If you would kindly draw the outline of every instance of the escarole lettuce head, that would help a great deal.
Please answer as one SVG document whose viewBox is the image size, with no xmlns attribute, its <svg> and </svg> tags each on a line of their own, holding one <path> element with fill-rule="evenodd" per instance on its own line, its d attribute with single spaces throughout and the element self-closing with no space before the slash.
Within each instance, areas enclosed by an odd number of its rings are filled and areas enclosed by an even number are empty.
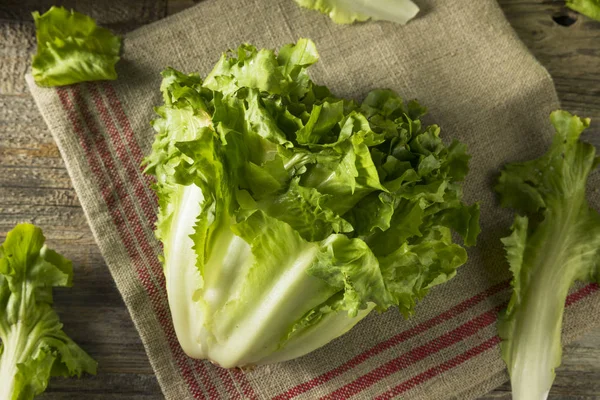
<svg viewBox="0 0 600 400">
<path fill-rule="evenodd" d="M 50 376 L 79 376 L 84 372 L 95 374 L 97 363 L 64 333 L 57 314 L 51 307 L 53 287 L 71 286 L 73 274 L 71 262 L 47 247 L 44 243 L 45 239 L 40 229 L 30 224 L 20 224 L 8 233 L 5 241 L 0 247 L 0 400 L 31 400 L 46 389 Z"/>
<path fill-rule="evenodd" d="M 586 197 L 586 186 L 589 174 L 598 164 L 594 146 L 580 141 L 580 135 L 589 125 L 589 119 L 581 119 L 564 111 L 556 111 L 550 115 L 556 131 L 551 147 L 546 154 L 535 160 L 507 165 L 502 172 L 496 189 L 500 195 L 502 205 L 513 208 L 520 214 L 515 219 L 511 235 L 503 240 L 513 276 L 513 294 L 507 309 L 501 317 L 499 326 L 502 354 L 511 376 L 513 399 L 533 400 L 546 399 L 554 378 L 554 369 L 561 364 L 561 328 L 564 308 L 569 289 L 576 280 L 587 282 L 600 282 L 600 215 L 587 204 Z"/>
<path fill-rule="evenodd" d="M 461 182 L 467 173 L 469 156 L 463 143 L 443 144 L 438 126 L 423 127 L 419 119 L 426 110 L 414 101 L 407 104 L 390 90 L 375 90 L 360 104 L 333 96 L 327 88 L 311 82 L 306 69 L 319 59 L 314 42 L 301 38 L 297 43 L 284 46 L 277 53 L 243 44 L 235 52 L 224 54 L 204 81 L 196 74 L 187 75 L 170 68 L 164 71 L 161 89 L 165 99 L 153 124 L 157 133 L 151 154 L 145 159 L 146 171 L 156 177 L 155 189 L 160 201 L 156 234 L 164 246 L 164 267 L 170 306 L 177 335 L 185 352 L 192 357 L 208 359 L 226 368 L 284 361 L 306 354 L 346 332 L 373 309 L 381 311 L 395 305 L 408 317 L 416 304 L 431 288 L 450 279 L 467 259 L 465 249 L 452 241 L 451 228 L 462 235 L 467 245 L 474 244 L 478 231 L 479 206 L 462 204 Z"/>
</svg>

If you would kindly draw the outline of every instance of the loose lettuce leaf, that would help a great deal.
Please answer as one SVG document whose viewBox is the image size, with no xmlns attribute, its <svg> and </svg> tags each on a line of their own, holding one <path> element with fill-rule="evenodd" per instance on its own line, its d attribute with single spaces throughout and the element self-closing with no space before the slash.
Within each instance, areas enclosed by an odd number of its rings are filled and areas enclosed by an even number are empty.
<svg viewBox="0 0 600 400">
<path fill-rule="evenodd" d="M 469 169 L 465 145 L 456 142 L 445 146 L 437 126 L 423 127 L 419 118 L 427 111 L 415 101 L 406 103 L 390 89 L 370 92 L 361 104 L 336 97 L 326 88 L 313 83 L 306 69 L 319 58 L 313 41 L 301 38 L 297 43 L 283 46 L 278 53 L 246 44 L 223 55 L 205 80 L 170 69 L 163 71 L 163 105 L 157 108 L 158 117 L 152 124 L 157 133 L 151 154 L 146 158 L 146 172 L 156 177 L 155 189 L 160 201 L 156 236 L 163 242 L 163 261 L 170 307 L 179 340 L 188 355 L 208 359 L 225 367 L 270 363 L 294 358 L 316 349 L 347 331 L 375 308 L 380 312 L 396 305 L 407 317 L 431 288 L 452 278 L 466 259 L 466 251 L 452 240 L 451 229 L 461 235 L 466 245 L 473 245 L 478 232 L 479 207 L 462 204 L 461 182 Z"/>
<path fill-rule="evenodd" d="M 506 310 L 501 316 L 499 326 L 502 354 L 510 373 L 514 399 L 545 399 L 555 378 L 554 370 L 561 362 L 561 330 L 564 306 L 569 289 L 576 280 L 587 282 L 600 282 L 600 213 L 590 208 L 586 198 L 586 186 L 589 174 L 598 165 L 594 146 L 580 141 L 580 135 L 589 125 L 589 119 L 581 119 L 564 111 L 556 111 L 551 114 L 551 121 L 556 131 L 550 149 L 542 157 L 527 162 L 508 164 L 501 173 L 496 189 L 500 195 L 501 205 L 515 209 L 519 215 L 515 218 L 511 235 L 503 239 L 513 278 L 513 294 Z"/>
<path fill-rule="evenodd" d="M 419 13 L 419 8 L 411 0 L 294 0 L 301 6 L 309 9 L 313 9 L 328 15 L 335 23 L 342 24 L 349 24 L 359 21 L 365 21 L 370 19 L 379 20 L 383 20 L 405 24 Z"/>
<path fill-rule="evenodd" d="M 53 6 L 45 13 L 41 15 L 37 12 L 32 12 L 36 28 L 37 52 L 33 58 L 32 67 L 32 74 L 37 84 L 41 86 L 62 86 L 85 81 L 110 80 L 118 79 L 114 64 L 118 63 L 121 44 L 121 39 L 104 28 L 98 27 L 93 19 L 80 13 Z"/>
<path fill-rule="evenodd" d="M 52 308 L 52 287 L 67 287 L 72 285 L 72 265 L 70 261 L 44 245 L 45 239 L 40 229 L 30 224 L 20 224 L 10 231 L 0 249 L 0 383 L 0 399 L 23 400 L 32 399 L 46 390 L 50 376 L 80 376 L 84 372 L 95 374 L 97 363 L 66 335 L 56 313 Z"/>
<path fill-rule="evenodd" d="M 566 0 L 566 6 L 576 11 L 593 19 L 600 21 L 600 0 Z"/>
</svg>

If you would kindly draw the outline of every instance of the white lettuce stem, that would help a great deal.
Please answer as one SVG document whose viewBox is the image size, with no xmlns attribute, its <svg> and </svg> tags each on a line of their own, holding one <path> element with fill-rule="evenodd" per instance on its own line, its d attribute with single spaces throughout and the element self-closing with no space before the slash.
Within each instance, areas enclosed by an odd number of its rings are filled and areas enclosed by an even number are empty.
<svg viewBox="0 0 600 400">
<path fill-rule="evenodd" d="M 199 271 L 195 266 L 196 255 L 193 249 L 193 243 L 189 236 L 193 233 L 196 219 L 200 212 L 200 205 L 203 198 L 201 189 L 194 185 L 181 187 L 182 193 L 173 194 L 172 198 L 182 201 L 173 218 L 173 226 L 169 231 L 173 233 L 164 240 L 165 272 L 168 299 L 172 317 L 178 339 L 184 351 L 190 356 L 196 358 L 205 358 L 205 348 L 198 339 L 198 331 L 202 325 L 204 313 L 201 306 L 201 302 L 193 301 L 196 291 L 203 287 L 203 281 Z"/>
<path fill-rule="evenodd" d="M 569 289 L 577 277 L 578 271 L 570 253 L 573 245 L 570 241 L 577 237 L 572 231 L 581 203 L 572 199 L 565 207 L 557 208 L 563 212 L 548 212 L 531 240 L 530 248 L 535 249 L 531 254 L 526 253 L 524 261 L 526 266 L 522 271 L 520 278 L 522 282 L 520 303 L 511 317 L 514 322 L 510 346 L 510 358 L 513 362 L 510 366 L 511 382 L 514 400 L 546 400 L 555 376 L 554 369 L 560 365 L 562 351 L 561 346 L 561 330 L 565 303 Z"/>
<path fill-rule="evenodd" d="M 167 293 L 177 336 L 185 352 L 191 357 L 216 360 L 223 367 L 257 364 L 277 351 L 280 340 L 297 319 L 332 295 L 331 290 L 325 282 L 305 273 L 317 256 L 318 245 L 310 244 L 297 248 L 278 269 L 283 272 L 265 276 L 260 283 L 261 292 L 255 296 L 243 297 L 248 285 L 257 285 L 259 282 L 249 282 L 249 273 L 254 263 L 254 258 L 247 243 L 231 231 L 228 221 L 221 221 L 220 226 L 216 231 L 211 254 L 204 267 L 204 280 L 196 267 L 196 255 L 193 249 L 194 244 L 190 236 L 193 232 L 196 218 L 200 211 L 202 193 L 196 185 L 183 187 L 178 195 L 181 200 L 180 206 L 173 218 L 174 233 L 165 243 Z M 332 326 L 349 326 L 341 332 L 335 331 L 330 335 L 323 335 L 328 340 L 303 344 L 292 349 L 293 356 L 277 355 L 283 359 L 292 358 L 310 351 L 343 333 L 361 318 L 352 319 L 345 317 L 340 321 L 332 320 Z"/>
<path fill-rule="evenodd" d="M 27 318 L 27 308 L 33 301 L 33 288 L 28 284 L 25 278 L 22 283 L 22 288 L 21 293 L 22 297 L 19 306 L 18 320 L 12 325 L 9 324 L 7 331 L 2 333 L 1 337 L 3 346 L 3 350 L 0 356 L 0 400 L 12 399 L 15 388 L 15 376 L 18 371 L 17 365 L 27 359 L 32 351 L 32 346 L 36 343 L 39 336 L 40 327 L 37 319 L 30 320 L 25 322 L 20 318 Z M 44 254 L 46 246 L 44 245 L 39 253 Z"/>
<path fill-rule="evenodd" d="M 270 286 L 262 288 L 264 291 L 255 304 L 249 306 L 245 305 L 246 313 L 237 316 L 235 326 L 227 336 L 220 346 L 216 346 L 210 351 L 211 358 L 221 360 L 225 367 L 231 367 L 256 363 L 273 352 L 276 348 L 284 333 L 298 316 L 304 312 L 306 301 L 302 296 L 308 293 L 315 294 L 321 290 L 319 281 L 307 275 L 306 270 L 314 261 L 318 248 L 317 246 L 308 246 L 302 253 L 293 255 L 291 264 L 281 265 L 283 272 L 278 278 L 271 282 L 264 282 Z M 239 307 L 238 312 L 243 310 Z"/>
<path fill-rule="evenodd" d="M 318 324 L 310 327 L 290 339 L 282 349 L 269 355 L 261 360 L 258 364 L 263 364 L 276 363 L 293 359 L 306 354 L 319 348 L 352 329 L 357 323 L 368 315 L 374 309 L 375 304 L 369 303 L 366 309 L 360 310 L 355 317 L 349 317 L 347 311 L 342 311 L 326 314 Z"/>
<path fill-rule="evenodd" d="M 11 399 L 15 383 L 15 376 L 17 372 L 17 363 L 18 355 L 22 351 L 17 340 L 19 333 L 18 331 L 16 336 L 11 330 L 6 338 L 3 338 L 3 344 L 4 346 L 2 355 L 0 357 L 0 383 L 0 399 Z"/>
<path fill-rule="evenodd" d="M 27 359 L 32 350 L 29 343 L 35 343 L 33 337 L 38 335 L 28 330 L 26 326 L 20 321 L 8 328 L 7 336 L 3 338 L 3 352 L 0 356 L 0 399 L 12 399 L 16 381 L 15 376 L 18 371 L 17 365 L 25 359 Z"/>
<path fill-rule="evenodd" d="M 340 6 L 357 13 L 363 14 L 376 19 L 390 21 L 405 24 L 413 18 L 414 18 L 419 11 L 418 7 L 412 0 L 338 0 Z"/>
<path fill-rule="evenodd" d="M 554 379 L 554 369 L 560 364 L 561 354 L 561 330 L 565 300 L 567 296 L 569 285 L 552 282 L 555 276 L 537 280 L 524 295 L 527 299 L 515 316 L 516 320 L 515 330 L 519 333 L 513 340 L 513 344 L 511 349 L 513 362 L 511 370 L 511 381 L 513 396 L 513 400 L 546 400 Z M 549 288 L 554 288 L 550 293 Z"/>
<path fill-rule="evenodd" d="M 234 234 L 228 227 L 234 224 L 234 220 L 225 222 L 225 226 L 216 233 L 218 235 L 214 243 L 213 251 L 204 268 L 204 293 L 203 297 L 209 309 L 208 312 L 213 312 L 219 309 L 231 297 L 231 292 L 240 286 L 247 270 L 253 264 L 254 260 L 250 247 L 244 240 Z"/>
</svg>

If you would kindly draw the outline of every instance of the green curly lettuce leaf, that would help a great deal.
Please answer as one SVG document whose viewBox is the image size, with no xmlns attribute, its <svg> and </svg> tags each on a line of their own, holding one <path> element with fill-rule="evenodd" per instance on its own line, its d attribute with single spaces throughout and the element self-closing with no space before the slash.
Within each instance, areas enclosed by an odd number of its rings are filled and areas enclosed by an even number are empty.
<svg viewBox="0 0 600 400">
<path fill-rule="evenodd" d="M 30 224 L 20 224 L 8 233 L 5 241 L 0 247 L 0 340 L 0 398 L 10 400 L 26 400 L 31 399 L 45 391 L 51 376 L 80 376 L 84 372 L 96 374 L 97 363 L 66 335 L 56 313 L 52 308 L 52 288 L 72 286 L 72 265 L 70 261 L 44 245 L 45 239 L 40 229 Z"/>
<path fill-rule="evenodd" d="M 115 65 L 118 61 L 121 44 L 121 39 L 113 34 L 107 29 L 99 27 L 93 19 L 80 13 L 53 6 L 45 13 L 41 15 L 37 12 L 32 12 L 36 28 L 37 52 L 32 61 L 32 74 L 36 83 L 41 86 L 62 86 L 86 81 L 109 80 L 117 79 Z"/>
<path fill-rule="evenodd" d="M 586 187 L 589 175 L 599 162 L 593 145 L 580 141 L 580 135 L 589 125 L 589 119 L 581 119 L 564 111 L 556 111 L 551 114 L 551 121 L 556 131 L 551 147 L 546 154 L 537 159 L 525 162 L 509 164 L 503 169 L 496 188 L 503 206 L 513 208 L 520 214 L 515 218 L 511 235 L 503 239 L 513 278 L 513 294 L 507 309 L 501 316 L 499 332 L 502 339 L 501 350 L 510 374 L 514 399 L 533 400 L 546 398 L 554 379 L 554 371 L 561 363 L 561 331 L 565 302 L 570 288 L 576 280 L 586 282 L 600 282 L 600 213 L 590 208 L 586 198 Z"/>
</svg>

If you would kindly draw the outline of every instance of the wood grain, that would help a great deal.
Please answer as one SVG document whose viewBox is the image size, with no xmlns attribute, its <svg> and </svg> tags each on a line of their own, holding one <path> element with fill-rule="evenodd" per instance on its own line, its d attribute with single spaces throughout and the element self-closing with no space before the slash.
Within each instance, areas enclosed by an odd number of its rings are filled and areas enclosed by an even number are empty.
<svg viewBox="0 0 600 400">
<path fill-rule="evenodd" d="M 124 1 L 114 0 L 102 0 L 96 1 L 84 0 L 2 0 L 0 7 L 0 21 L 23 22 L 32 23 L 31 13 L 35 11 L 44 12 L 54 5 L 76 10 L 92 17 L 102 25 L 120 33 L 126 32 L 148 23 L 164 17 L 167 11 L 167 0 L 128 0 Z"/>
<path fill-rule="evenodd" d="M 33 24 L 30 18 L 30 11 L 46 9 L 53 1 L 32 1 L 6 2 L 2 0 L 0 6 L 0 241 L 4 240 L 6 233 L 19 222 L 32 222 L 42 227 L 51 247 L 69 257 L 74 263 L 74 288 L 55 290 L 55 306 L 68 334 L 99 362 L 98 376 L 80 379 L 53 379 L 43 399 L 105 399 L 126 400 L 148 399 L 157 400 L 163 397 L 138 334 L 93 238 L 58 150 L 33 100 L 27 91 L 23 76 L 28 69 L 35 42 Z M 101 2 L 77 1 L 77 9 L 95 15 L 98 21 L 116 31 L 123 32 L 166 16 L 166 1 L 145 0 L 126 2 L 114 0 Z M 74 6 L 75 2 L 66 5 Z"/>
<path fill-rule="evenodd" d="M 34 30 L 29 16 L 33 9 L 45 10 L 50 4 L 62 3 L 92 15 L 109 28 L 122 32 L 185 9 L 199 0 L 112 0 L 104 1 L 0 0 L 0 241 L 16 223 L 26 221 L 36 223 L 44 229 L 49 245 L 72 259 L 75 267 L 75 284 L 73 288 L 56 290 L 55 305 L 69 335 L 99 361 L 99 375 L 80 379 L 53 379 L 50 386 L 41 399 L 156 400 L 163 398 L 136 331 L 90 232 L 58 150 L 26 89 L 23 77 L 34 49 Z M 600 24 L 566 10 L 563 1 L 499 0 L 501 6 L 520 37 L 553 77 L 564 109 L 596 119 L 588 139 L 600 144 Z M 592 332 L 566 348 L 550 399 L 600 399 L 600 332 Z M 506 384 L 481 399 L 510 399 L 510 387 Z M 568 27 L 560 25 L 554 19 L 560 22 L 575 22 Z"/>
<path fill-rule="evenodd" d="M 565 7 L 563 0 L 542 1 L 524 0 L 498 0 L 508 19 L 521 39 L 552 76 L 563 108 L 579 115 L 592 118 L 593 123 L 586 138 L 600 148 L 600 23 L 571 11 Z M 576 21 L 570 26 L 562 26 L 553 20 L 562 16 L 568 16 Z"/>
</svg>

